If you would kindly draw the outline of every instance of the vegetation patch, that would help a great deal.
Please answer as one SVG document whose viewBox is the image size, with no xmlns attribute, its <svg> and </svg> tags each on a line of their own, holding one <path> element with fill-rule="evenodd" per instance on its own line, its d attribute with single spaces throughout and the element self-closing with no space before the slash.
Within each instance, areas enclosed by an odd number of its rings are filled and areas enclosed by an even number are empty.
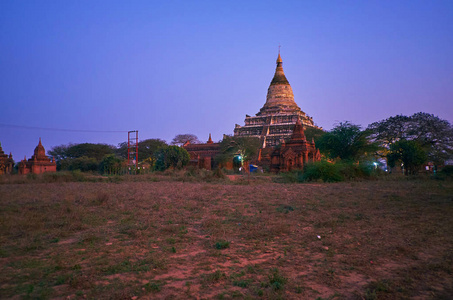
<svg viewBox="0 0 453 300">
<path fill-rule="evenodd" d="M 221 240 L 217 241 L 214 245 L 215 248 L 220 250 L 223 249 L 229 248 L 230 244 L 230 242 L 225 240 Z"/>
</svg>

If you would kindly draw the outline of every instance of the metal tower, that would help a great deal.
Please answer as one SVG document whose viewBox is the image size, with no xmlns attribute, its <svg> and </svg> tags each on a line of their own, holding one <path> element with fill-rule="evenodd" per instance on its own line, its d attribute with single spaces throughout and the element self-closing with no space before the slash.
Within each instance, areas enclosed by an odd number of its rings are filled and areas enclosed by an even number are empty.
<svg viewBox="0 0 453 300">
<path fill-rule="evenodd" d="M 134 171 L 135 173 L 137 169 L 138 159 L 138 130 L 134 130 L 136 131 L 128 131 L 128 165 L 129 167 L 134 166 Z"/>
</svg>

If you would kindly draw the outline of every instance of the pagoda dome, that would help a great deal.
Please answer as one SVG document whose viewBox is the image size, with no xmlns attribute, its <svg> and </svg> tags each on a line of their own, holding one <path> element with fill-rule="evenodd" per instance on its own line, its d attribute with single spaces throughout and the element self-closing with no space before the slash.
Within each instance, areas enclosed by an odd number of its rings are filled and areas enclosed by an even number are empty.
<svg viewBox="0 0 453 300">
<path fill-rule="evenodd" d="M 45 149 L 42 144 L 41 142 L 41 138 L 39 138 L 39 143 L 34 150 L 34 157 L 39 158 L 46 158 Z"/>
</svg>

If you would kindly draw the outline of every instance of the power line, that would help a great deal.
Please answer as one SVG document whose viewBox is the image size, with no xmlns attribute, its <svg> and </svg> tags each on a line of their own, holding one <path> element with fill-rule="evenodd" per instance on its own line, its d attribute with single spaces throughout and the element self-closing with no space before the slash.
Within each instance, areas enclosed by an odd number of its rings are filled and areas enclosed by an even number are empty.
<svg viewBox="0 0 453 300">
<path fill-rule="evenodd" d="M 0 127 L 15 128 L 19 129 L 36 130 L 56 131 L 69 132 L 75 132 L 96 133 L 125 133 L 129 132 L 127 130 L 119 131 L 115 131 L 95 130 L 90 130 L 72 129 L 52 128 L 39 127 L 18 125 L 6 124 L 0 123 Z"/>
</svg>

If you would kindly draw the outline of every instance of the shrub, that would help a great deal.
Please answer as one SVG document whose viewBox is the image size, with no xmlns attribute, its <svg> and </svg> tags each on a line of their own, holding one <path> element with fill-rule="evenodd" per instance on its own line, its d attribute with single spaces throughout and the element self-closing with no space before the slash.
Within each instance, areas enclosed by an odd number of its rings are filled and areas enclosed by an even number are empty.
<svg viewBox="0 0 453 300">
<path fill-rule="evenodd" d="M 121 167 L 122 160 L 117 157 L 113 154 L 105 156 L 99 165 L 99 169 L 102 174 L 119 174 L 121 170 L 122 165 Z"/>
<path fill-rule="evenodd" d="M 441 171 L 439 172 L 442 174 L 446 176 L 453 177 L 453 165 L 450 165 L 443 167 Z"/>
<path fill-rule="evenodd" d="M 443 167 L 440 171 L 435 174 L 434 174 L 432 178 L 439 180 L 453 179 L 453 166 L 448 165 L 448 166 Z"/>
<path fill-rule="evenodd" d="M 335 182 L 365 178 L 369 178 L 378 174 L 380 170 L 375 168 L 372 164 L 365 163 L 359 164 L 344 162 L 330 163 L 326 161 L 320 161 L 315 163 L 305 164 L 303 171 L 297 170 L 280 174 L 278 181 L 287 183 L 304 182 L 312 181 Z"/>
<path fill-rule="evenodd" d="M 220 240 L 216 242 L 214 246 L 217 249 L 225 249 L 229 247 L 230 244 L 231 243 L 225 240 Z"/>
<path fill-rule="evenodd" d="M 273 269 L 271 274 L 268 276 L 269 280 L 269 283 L 273 290 L 275 290 L 275 291 L 283 289 L 283 288 L 287 281 L 287 278 L 280 274 L 279 270 L 275 268 L 276 269 Z"/>
<path fill-rule="evenodd" d="M 187 151 L 183 148 L 176 146 L 170 146 L 164 147 L 159 149 L 154 155 L 156 160 L 154 168 L 159 171 L 163 171 L 171 167 L 171 168 L 176 169 L 180 169 L 189 163 L 190 157 Z"/>
<path fill-rule="evenodd" d="M 99 166 L 98 162 L 95 158 L 91 157 L 83 156 L 82 157 L 72 158 L 68 158 L 60 161 L 59 164 L 61 170 L 71 170 L 69 171 L 79 170 L 83 172 L 93 171 L 97 171 Z"/>
<path fill-rule="evenodd" d="M 304 172 L 302 176 L 302 181 L 314 181 L 321 180 L 325 182 L 336 182 L 343 181 L 344 177 L 340 171 L 341 169 L 340 164 L 333 164 L 326 161 L 321 161 L 311 164 L 307 164 L 304 168 Z"/>
</svg>

